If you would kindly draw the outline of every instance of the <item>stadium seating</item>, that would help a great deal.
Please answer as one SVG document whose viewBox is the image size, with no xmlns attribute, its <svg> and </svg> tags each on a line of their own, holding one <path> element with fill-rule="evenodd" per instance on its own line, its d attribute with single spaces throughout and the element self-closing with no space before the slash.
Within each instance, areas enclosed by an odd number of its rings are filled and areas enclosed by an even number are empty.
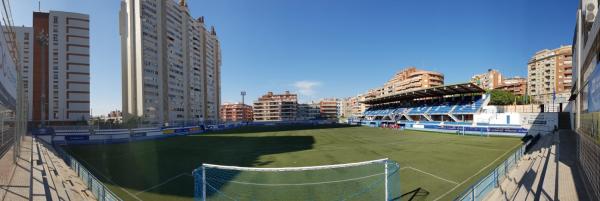
<svg viewBox="0 0 600 201">
<path fill-rule="evenodd" d="M 482 107 L 485 100 L 486 99 L 480 98 L 472 102 L 463 102 L 459 103 L 455 109 L 452 113 L 455 114 L 471 114 L 475 113 Z"/>
<path fill-rule="evenodd" d="M 453 106 L 452 106 L 448 103 L 444 103 L 433 107 L 428 113 L 429 114 L 448 114 L 452 110 Z"/>
<path fill-rule="evenodd" d="M 423 106 L 419 107 L 415 107 L 411 108 L 411 109 L 408 114 L 411 115 L 422 115 L 426 113 L 427 111 L 431 109 L 431 107 L 427 106 Z"/>
<path fill-rule="evenodd" d="M 478 96 L 475 100 L 454 100 L 453 102 L 423 103 L 416 103 L 412 105 L 398 106 L 394 107 L 376 108 L 371 108 L 367 109 L 364 113 L 365 116 L 384 116 L 401 114 L 416 115 L 434 115 L 457 114 L 473 114 L 478 112 L 482 108 L 484 103 L 486 99 Z"/>
</svg>

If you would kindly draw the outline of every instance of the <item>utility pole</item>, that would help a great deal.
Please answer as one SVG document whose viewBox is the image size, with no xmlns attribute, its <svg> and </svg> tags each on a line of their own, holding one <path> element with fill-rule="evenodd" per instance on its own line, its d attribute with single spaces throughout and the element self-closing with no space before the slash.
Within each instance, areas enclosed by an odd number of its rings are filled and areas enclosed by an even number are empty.
<svg viewBox="0 0 600 201">
<path fill-rule="evenodd" d="M 41 102 L 40 100 L 41 108 L 41 127 L 45 127 L 46 109 L 46 92 L 47 88 L 46 83 L 46 72 L 48 72 L 48 68 L 47 64 L 45 67 L 47 68 L 44 68 L 46 53 L 46 47 L 47 49 L 49 39 L 48 38 L 48 34 L 43 31 L 45 30 L 42 30 L 39 35 L 38 40 L 40 44 L 41 50 L 41 69 L 43 69 L 46 71 L 42 72 L 41 81 Z"/>
<path fill-rule="evenodd" d="M 242 100 L 242 104 L 246 104 L 243 102 L 245 101 L 244 98 L 246 94 L 246 91 L 241 91 Z"/>
</svg>

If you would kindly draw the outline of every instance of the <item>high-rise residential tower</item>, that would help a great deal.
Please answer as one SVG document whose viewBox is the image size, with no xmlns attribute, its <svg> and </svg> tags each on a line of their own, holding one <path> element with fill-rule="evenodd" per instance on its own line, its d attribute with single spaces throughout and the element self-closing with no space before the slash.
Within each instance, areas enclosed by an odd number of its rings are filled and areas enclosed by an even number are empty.
<svg viewBox="0 0 600 201">
<path fill-rule="evenodd" d="M 53 122 L 62 124 L 66 122 L 85 121 L 90 117 L 90 69 L 89 16 L 85 14 L 57 11 L 33 12 L 33 28 L 22 27 L 14 29 L 18 36 L 17 40 L 23 62 L 23 78 L 28 106 L 29 120 L 38 123 L 45 122 L 49 124 Z"/>
<path fill-rule="evenodd" d="M 210 122 L 215 122 L 219 120 L 220 95 L 220 72 L 221 60 L 220 45 L 214 26 L 207 30 L 203 17 L 195 19 L 191 16 L 186 2 L 182 0 L 178 2 L 171 0 L 122 0 L 120 14 L 120 26 L 122 61 L 122 102 L 123 112 L 126 117 L 130 115 L 142 117 L 146 121 L 155 123 Z"/>
</svg>

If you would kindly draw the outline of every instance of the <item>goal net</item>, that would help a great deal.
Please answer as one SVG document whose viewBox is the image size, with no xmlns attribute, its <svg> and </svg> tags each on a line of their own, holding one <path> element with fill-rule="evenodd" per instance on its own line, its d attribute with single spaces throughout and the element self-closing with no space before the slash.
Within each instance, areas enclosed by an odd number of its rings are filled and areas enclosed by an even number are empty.
<svg viewBox="0 0 600 201">
<path fill-rule="evenodd" d="M 310 200 L 397 200 L 400 196 L 399 164 L 391 160 L 384 159 L 370 161 L 333 165 L 301 167 L 277 168 L 255 168 L 204 164 L 193 172 L 195 187 L 194 199 L 198 201 L 215 200 Z"/>
</svg>

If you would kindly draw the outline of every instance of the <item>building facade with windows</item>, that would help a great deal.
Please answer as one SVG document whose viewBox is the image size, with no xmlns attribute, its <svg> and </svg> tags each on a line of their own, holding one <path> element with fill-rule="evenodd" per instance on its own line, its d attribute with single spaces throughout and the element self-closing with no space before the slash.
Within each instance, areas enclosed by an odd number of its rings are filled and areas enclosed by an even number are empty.
<svg viewBox="0 0 600 201">
<path fill-rule="evenodd" d="M 23 69 L 25 90 L 29 99 L 29 120 L 36 122 L 46 121 L 50 124 L 80 121 L 87 121 L 90 116 L 90 51 L 89 16 L 85 14 L 59 11 L 50 11 L 48 12 L 33 12 L 33 29 L 21 28 L 19 32 L 23 37 L 30 36 L 27 40 L 18 41 L 22 47 L 23 59 L 30 58 Z"/>
<path fill-rule="evenodd" d="M 309 103 L 304 103 L 298 104 L 297 115 L 296 120 L 313 120 L 321 118 L 321 114 L 320 105 L 318 102 L 313 102 Z"/>
<path fill-rule="evenodd" d="M 32 99 L 32 95 L 33 59 L 33 47 L 34 33 L 32 27 L 11 27 L 15 34 L 16 42 L 19 52 L 21 65 L 21 72 L 23 84 L 23 89 L 24 97 L 27 103 L 28 110 L 26 111 L 27 115 L 27 120 L 32 120 L 32 108 L 33 103 Z"/>
<path fill-rule="evenodd" d="M 527 78 L 513 77 L 511 78 L 504 79 L 501 85 L 495 87 L 494 89 L 496 89 L 508 91 L 518 96 L 523 96 L 527 94 Z"/>
<path fill-rule="evenodd" d="M 572 64 L 572 45 L 566 45 L 552 50 L 546 49 L 536 52 L 534 56 L 528 61 L 528 93 L 532 98 L 534 100 L 541 103 L 549 103 L 553 101 L 554 96 L 556 96 L 555 102 L 567 102 L 570 91 L 573 85 L 572 80 L 573 69 Z"/>
<path fill-rule="evenodd" d="M 253 110 L 252 106 L 240 103 L 226 103 L 220 106 L 220 115 L 221 121 L 226 122 L 249 122 L 253 121 Z"/>
<path fill-rule="evenodd" d="M 263 121 L 285 121 L 296 120 L 298 107 L 298 102 L 297 95 L 293 94 L 286 90 L 283 94 L 274 94 L 273 92 L 269 92 L 266 94 L 258 98 L 258 100 L 253 103 L 253 112 L 254 120 L 259 122 Z"/>
<path fill-rule="evenodd" d="M 494 89 L 498 87 L 503 84 L 503 79 L 502 74 L 497 70 L 493 69 L 489 69 L 486 73 L 474 75 L 471 79 L 471 82 L 474 83 L 483 89 Z"/>
<path fill-rule="evenodd" d="M 340 107 L 339 103 L 340 101 L 338 99 L 334 98 L 330 98 L 328 99 L 323 99 L 319 101 L 320 117 L 323 119 L 334 120 L 338 119 L 339 111 Z"/>
<path fill-rule="evenodd" d="M 160 0 L 122 0 L 120 14 L 120 26 L 122 61 L 122 83 L 123 87 L 122 102 L 124 115 L 139 116 L 148 122 L 159 123 L 204 123 L 217 122 L 219 118 L 219 110 L 221 98 L 220 89 L 220 78 L 221 56 L 220 43 L 214 27 L 206 28 L 203 17 L 195 19 L 190 14 L 186 1 Z"/>
<path fill-rule="evenodd" d="M 385 83 L 382 89 L 380 90 L 379 95 L 383 95 L 392 94 L 398 93 L 406 91 L 419 89 L 438 86 L 442 86 L 444 83 L 444 74 L 437 72 L 418 69 L 415 67 L 408 67 L 396 73 L 389 81 Z"/>
</svg>

